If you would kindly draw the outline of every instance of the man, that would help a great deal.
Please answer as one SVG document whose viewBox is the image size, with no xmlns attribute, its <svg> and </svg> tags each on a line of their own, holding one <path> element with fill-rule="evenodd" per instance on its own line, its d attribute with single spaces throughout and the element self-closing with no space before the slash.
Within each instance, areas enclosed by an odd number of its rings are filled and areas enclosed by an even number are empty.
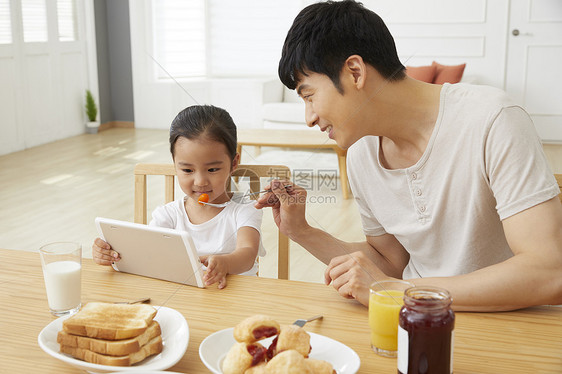
<svg viewBox="0 0 562 374">
<path fill-rule="evenodd" d="M 347 163 L 352 190 L 359 207 L 366 241 L 359 243 L 346 243 L 308 224 L 305 217 L 306 192 L 297 186 L 287 192 L 278 181 L 272 182 L 272 193 L 262 196 L 256 207 L 272 206 L 275 220 L 281 231 L 328 265 L 324 278 L 342 295 L 368 305 L 369 285 L 374 281 L 389 278 L 406 278 L 416 285 L 431 285 L 447 288 L 451 293 L 455 310 L 488 311 L 512 310 L 533 305 L 562 303 L 562 207 L 557 197 L 560 191 L 544 156 L 541 145 L 528 114 L 497 88 L 459 84 L 431 85 L 407 77 L 397 55 L 394 41 L 383 21 L 374 13 L 352 1 L 316 3 L 302 10 L 288 32 L 279 66 L 279 77 L 288 88 L 295 89 L 305 102 L 307 126 L 318 126 L 348 152 Z"/>
</svg>

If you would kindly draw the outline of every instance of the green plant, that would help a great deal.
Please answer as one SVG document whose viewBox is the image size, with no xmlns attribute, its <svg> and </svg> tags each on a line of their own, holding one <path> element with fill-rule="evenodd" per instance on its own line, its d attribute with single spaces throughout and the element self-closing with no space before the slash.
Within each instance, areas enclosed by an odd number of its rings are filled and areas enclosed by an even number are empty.
<svg viewBox="0 0 562 374">
<path fill-rule="evenodd" d="M 98 109 L 93 96 L 90 90 L 86 90 L 86 99 L 85 108 L 87 116 L 90 122 L 95 122 L 97 117 L 97 113 Z"/>
</svg>

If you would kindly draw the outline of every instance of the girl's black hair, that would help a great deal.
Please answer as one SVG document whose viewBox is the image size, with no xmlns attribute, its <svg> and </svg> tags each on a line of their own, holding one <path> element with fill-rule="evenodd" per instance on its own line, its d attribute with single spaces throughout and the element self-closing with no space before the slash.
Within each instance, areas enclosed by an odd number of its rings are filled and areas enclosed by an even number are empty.
<svg viewBox="0 0 562 374">
<path fill-rule="evenodd" d="M 306 7 L 296 17 L 286 37 L 283 48 L 278 70 L 279 76 L 284 85 L 291 89 L 295 89 L 300 79 L 309 72 L 320 73 L 328 76 L 332 81 L 337 89 L 342 93 L 341 83 L 339 78 L 342 67 L 348 57 L 352 55 L 360 55 L 364 61 L 372 66 L 385 78 L 391 81 L 402 80 L 405 76 L 405 68 L 399 59 L 393 37 L 381 18 L 375 13 L 367 9 L 360 3 L 351 0 L 337 1 L 319 2 Z"/>
<path fill-rule="evenodd" d="M 175 144 L 180 136 L 191 140 L 200 138 L 204 136 L 210 139 L 224 144 L 232 161 L 235 158 L 237 150 L 237 136 L 236 125 L 227 111 L 221 108 L 210 105 L 195 105 L 186 108 L 179 113 L 172 122 L 170 129 L 170 133 L 169 140 L 172 157 L 175 157 Z"/>
</svg>

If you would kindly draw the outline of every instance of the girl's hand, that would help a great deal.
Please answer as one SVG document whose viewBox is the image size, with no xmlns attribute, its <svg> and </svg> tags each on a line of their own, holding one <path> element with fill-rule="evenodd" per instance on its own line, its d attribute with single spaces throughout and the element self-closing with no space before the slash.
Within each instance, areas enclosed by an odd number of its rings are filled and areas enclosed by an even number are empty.
<svg viewBox="0 0 562 374">
<path fill-rule="evenodd" d="M 208 268 L 203 278 L 203 281 L 206 286 L 209 286 L 213 284 L 218 282 L 218 288 L 222 289 L 226 287 L 226 276 L 228 273 L 228 262 L 226 256 L 216 255 L 209 256 L 201 256 L 200 259 L 203 264 Z"/>
<path fill-rule="evenodd" d="M 120 260 L 120 256 L 118 252 L 114 251 L 109 244 L 100 238 L 96 238 L 92 246 L 92 254 L 94 262 L 98 264 L 107 266 L 112 264 L 112 262 L 116 262 Z"/>
</svg>

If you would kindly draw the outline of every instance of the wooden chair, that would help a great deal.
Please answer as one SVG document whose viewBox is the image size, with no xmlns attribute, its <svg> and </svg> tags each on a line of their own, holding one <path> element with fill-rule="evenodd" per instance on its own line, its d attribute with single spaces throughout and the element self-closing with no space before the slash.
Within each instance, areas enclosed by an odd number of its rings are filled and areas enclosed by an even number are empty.
<svg viewBox="0 0 562 374">
<path fill-rule="evenodd" d="M 562 190 L 562 174 L 554 174 L 558 184 L 559 188 L 561 188 Z M 561 193 L 558 195 L 561 202 L 562 202 L 562 193 Z"/>
<path fill-rule="evenodd" d="M 140 163 L 135 166 L 134 171 L 135 178 L 134 197 L 134 222 L 138 223 L 147 224 L 147 176 L 152 175 L 163 176 L 165 181 L 164 184 L 164 202 L 167 203 L 175 200 L 175 169 L 173 164 L 156 164 Z M 249 177 L 250 181 L 250 192 L 256 192 L 260 191 L 261 183 L 261 178 L 271 178 L 290 179 L 290 170 L 287 166 L 269 165 L 241 165 L 234 171 L 233 176 L 237 179 Z M 289 279 L 289 242 L 288 237 L 278 231 L 278 279 Z M 230 191 L 232 182 L 231 181 L 227 187 Z"/>
</svg>

